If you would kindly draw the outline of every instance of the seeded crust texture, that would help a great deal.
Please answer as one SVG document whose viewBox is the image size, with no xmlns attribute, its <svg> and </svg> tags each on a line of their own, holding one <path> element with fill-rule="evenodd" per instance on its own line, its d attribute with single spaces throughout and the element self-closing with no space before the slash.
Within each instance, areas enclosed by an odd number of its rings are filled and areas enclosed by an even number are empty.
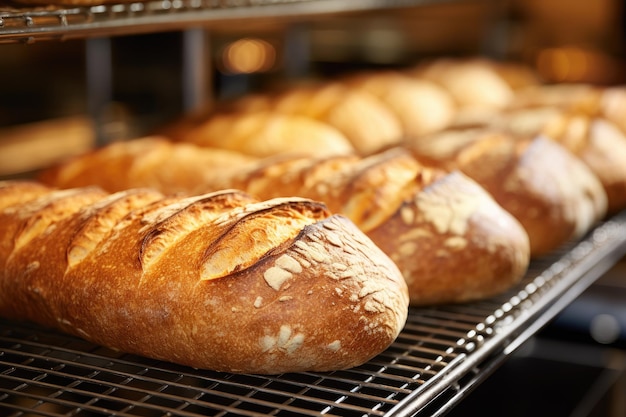
<svg viewBox="0 0 626 417">
<path fill-rule="evenodd" d="M 391 345 L 406 322 L 408 303 L 407 286 L 395 264 L 344 216 L 331 215 L 323 205 L 306 199 L 288 198 L 258 201 L 241 192 L 228 190 L 191 197 L 166 196 L 148 189 L 134 189 L 111 194 L 94 187 L 55 190 L 33 182 L 0 181 L 0 313 L 3 317 L 40 323 L 118 350 L 195 367 L 223 371 L 271 374 L 304 371 L 327 371 L 359 366 Z"/>
<path fill-rule="evenodd" d="M 217 181 L 203 183 L 207 190 L 230 188 L 243 190 L 261 199 L 298 196 L 324 202 L 331 212 L 344 214 L 397 264 L 408 284 L 412 305 L 427 305 L 468 301 L 486 298 L 502 292 L 519 282 L 527 270 L 530 254 L 528 236 L 519 222 L 494 201 L 490 195 L 467 176 L 459 172 L 450 173 L 422 166 L 404 149 L 394 148 L 371 156 L 340 155 L 320 157 L 285 155 L 261 159 L 240 168 L 232 175 L 209 176 Z M 88 184 L 104 184 L 115 187 L 111 191 L 125 189 L 133 179 L 127 173 L 101 178 L 100 174 L 117 160 L 111 156 L 121 154 L 126 146 L 151 145 L 152 140 L 137 139 L 133 145 L 126 143 L 112 144 L 119 150 L 115 154 L 104 148 L 84 159 L 79 157 L 47 171 L 42 178 L 47 182 L 63 188 Z M 210 149 L 198 147 L 196 154 L 211 153 Z M 156 185 L 153 180 L 162 174 L 153 171 L 150 183 Z M 148 182 L 149 175 L 144 171 L 141 178 Z M 198 165 L 199 171 L 212 169 Z M 137 158 L 135 164 L 142 165 L 141 158 Z"/>
</svg>

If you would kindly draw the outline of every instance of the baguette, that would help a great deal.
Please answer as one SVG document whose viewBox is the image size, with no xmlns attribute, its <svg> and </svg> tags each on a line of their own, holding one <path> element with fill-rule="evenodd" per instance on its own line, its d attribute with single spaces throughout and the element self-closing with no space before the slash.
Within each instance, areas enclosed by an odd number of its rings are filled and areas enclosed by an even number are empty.
<svg viewBox="0 0 626 417">
<path fill-rule="evenodd" d="M 529 235 L 532 257 L 540 257 L 558 248 L 567 242 L 581 237 L 606 215 L 608 206 L 607 196 L 599 179 L 586 165 L 564 147 L 549 139 L 539 136 L 531 138 L 519 137 L 511 133 L 487 128 L 464 128 L 447 130 L 406 142 L 405 145 L 422 164 L 448 170 L 459 169 L 487 190 L 500 205 L 518 219 Z"/>
<path fill-rule="evenodd" d="M 353 155 L 339 155 L 320 157 L 285 155 L 262 159 L 238 170 L 235 175 L 214 177 L 218 182 L 204 184 L 207 190 L 234 188 L 243 190 L 262 199 L 297 196 L 325 202 L 331 211 L 345 215 L 365 233 L 397 264 L 408 284 L 411 304 L 424 305 L 470 301 L 489 297 L 502 292 L 514 285 L 524 276 L 529 263 L 529 246 L 528 237 L 520 224 L 471 179 L 459 172 L 449 174 L 439 170 L 423 168 L 406 150 L 395 148 L 366 158 Z M 120 155 L 127 146 L 151 146 L 149 141 L 136 139 L 134 145 L 123 143 L 108 145 L 118 147 L 118 153 L 101 149 L 85 159 L 79 157 L 63 165 L 51 168 L 42 175 L 41 180 L 62 187 L 102 183 L 110 186 L 117 179 L 117 190 L 125 188 L 134 170 L 122 172 L 102 180 L 98 175 L 117 163 L 111 156 Z M 145 175 L 140 179 L 155 185 L 160 174 L 153 171 L 151 180 Z M 212 150 L 198 147 L 197 154 L 206 153 Z M 212 167 L 197 166 L 198 172 Z"/>
<path fill-rule="evenodd" d="M 56 190 L 31 182 L 4 181 L 0 183 L 0 315 L 11 319 L 33 321 L 117 350 L 194 367 L 222 371 L 270 374 L 304 371 L 328 371 L 358 366 L 384 350 L 397 336 L 404 325 L 408 308 L 407 287 L 396 265 L 345 217 L 330 214 L 323 204 L 299 198 L 258 201 L 241 192 L 228 190 L 191 197 L 168 196 L 148 189 L 136 189 L 110 194 L 93 187 Z"/>
</svg>

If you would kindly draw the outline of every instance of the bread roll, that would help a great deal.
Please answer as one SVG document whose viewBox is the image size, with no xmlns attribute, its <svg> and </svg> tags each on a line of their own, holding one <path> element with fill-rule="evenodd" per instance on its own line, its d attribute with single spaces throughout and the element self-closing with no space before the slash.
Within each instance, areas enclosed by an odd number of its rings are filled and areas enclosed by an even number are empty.
<svg viewBox="0 0 626 417">
<path fill-rule="evenodd" d="M 544 255 L 556 249 L 568 241 L 579 238 L 607 213 L 607 196 L 599 180 L 584 163 L 562 146 L 544 137 L 520 138 L 510 133 L 481 128 L 449 130 L 420 138 L 405 144 L 422 163 L 448 170 L 458 169 L 483 186 L 501 206 L 518 219 L 529 235 L 532 257 Z"/>
<path fill-rule="evenodd" d="M 525 273 L 529 263 L 529 244 L 527 235 L 521 225 L 472 180 L 460 173 L 448 174 L 442 171 L 424 168 L 404 150 L 396 148 L 366 158 L 350 155 L 319 157 L 285 155 L 263 159 L 239 170 L 232 176 L 204 176 L 217 179 L 216 183 L 205 183 L 206 189 L 237 188 L 263 199 L 290 196 L 299 196 L 325 202 L 331 211 L 346 215 L 381 248 L 399 267 L 408 283 L 412 305 L 426 305 L 482 299 L 499 293 L 519 282 Z M 77 159 L 45 176 L 48 182 L 61 186 L 100 183 L 112 186 L 112 177 L 100 182 L 96 173 L 106 171 L 94 167 L 115 165 L 112 152 L 103 151 L 95 154 L 101 158 Z M 128 182 L 128 173 L 121 173 L 117 189 L 123 189 Z M 151 179 L 144 175 L 141 180 L 156 184 L 160 175 L 156 171 Z M 198 148 L 197 153 L 212 152 L 204 148 Z M 197 166 L 198 171 L 212 168 L 208 166 Z"/>
<path fill-rule="evenodd" d="M 238 191 L 224 191 L 191 197 L 165 197 L 156 191 L 137 189 L 108 194 L 98 188 L 50 189 L 30 183 L 0 182 L 0 315 L 11 319 L 30 320 L 118 350 L 185 365 L 221 371 L 271 374 L 302 371 L 329 371 L 357 366 L 384 350 L 397 337 L 408 315 L 407 287 L 394 263 L 345 217 L 330 214 L 322 204 L 303 199 L 279 199 L 259 202 Z"/>
</svg>

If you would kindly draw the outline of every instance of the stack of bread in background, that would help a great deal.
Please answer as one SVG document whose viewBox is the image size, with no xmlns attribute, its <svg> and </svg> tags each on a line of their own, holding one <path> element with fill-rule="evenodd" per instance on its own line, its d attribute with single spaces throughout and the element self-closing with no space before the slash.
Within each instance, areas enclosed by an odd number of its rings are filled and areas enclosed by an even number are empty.
<svg viewBox="0 0 626 417">
<path fill-rule="evenodd" d="M 332 211 L 346 215 L 395 261 L 408 282 L 412 305 L 427 305 L 484 299 L 509 289 L 522 278 L 531 259 L 549 254 L 588 232 L 598 221 L 626 207 L 625 135 L 619 115 L 623 90 L 580 86 L 543 86 L 534 73 L 522 65 L 479 59 L 440 59 L 403 70 L 370 71 L 248 96 L 226 103 L 218 103 L 205 112 L 183 117 L 154 136 L 113 144 L 46 170 L 39 180 L 60 187 L 98 184 L 111 191 L 146 185 L 167 192 L 197 193 L 235 187 L 262 199 L 284 196 L 301 196 L 324 202 Z"/>
</svg>

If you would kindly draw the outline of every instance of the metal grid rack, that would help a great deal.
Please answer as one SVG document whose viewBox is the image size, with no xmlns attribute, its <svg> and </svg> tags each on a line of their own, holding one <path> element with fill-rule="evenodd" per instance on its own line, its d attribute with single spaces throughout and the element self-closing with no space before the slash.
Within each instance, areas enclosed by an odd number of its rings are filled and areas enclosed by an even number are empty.
<svg viewBox="0 0 626 417">
<path fill-rule="evenodd" d="M 318 415 L 341 416 L 400 416 L 443 415 L 484 379 L 521 344 L 540 329 L 626 253 L 626 211 L 598 226 L 585 238 L 546 258 L 534 262 L 522 283 L 508 293 L 483 302 L 427 308 L 412 308 L 406 326 L 398 338 L 387 350 L 363 365 L 352 369 L 326 373 L 302 373 L 271 376 L 229 374 L 193 369 L 116 352 L 36 326 L 0 321 L 0 414 L 11 416 L 209 416 L 305 416 Z"/>
<path fill-rule="evenodd" d="M 126 35 L 187 29 L 191 27 L 201 27 L 217 23 L 227 23 L 232 21 L 289 18 L 304 18 L 354 12 L 378 10 L 448 2 L 452 0 L 247 0 L 151 0 L 131 2 L 124 0 L 120 3 L 93 6 L 60 8 L 54 7 L 27 8 L 21 7 L 12 7 L 0 9 L 0 43 L 31 43 L 38 40 L 63 40 L 99 36 Z"/>
</svg>

